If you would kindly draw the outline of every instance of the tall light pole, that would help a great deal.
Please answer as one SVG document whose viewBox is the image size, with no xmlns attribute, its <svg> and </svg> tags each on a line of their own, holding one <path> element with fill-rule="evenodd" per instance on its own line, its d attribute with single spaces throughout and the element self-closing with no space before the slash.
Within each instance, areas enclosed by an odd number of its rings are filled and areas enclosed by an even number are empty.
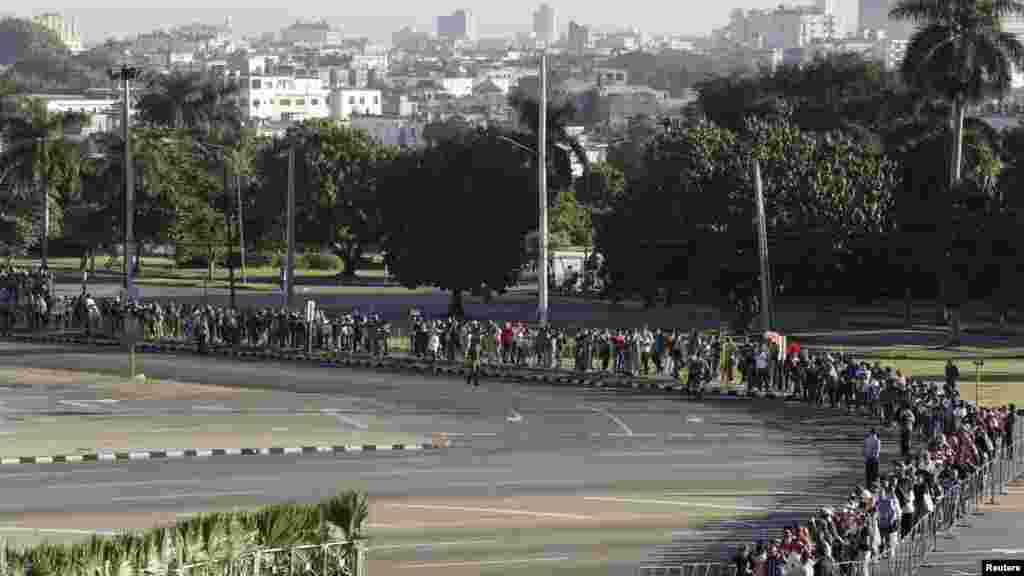
<svg viewBox="0 0 1024 576">
<path fill-rule="evenodd" d="M 548 264 L 547 255 L 548 236 L 547 203 L 546 147 L 547 133 L 547 72 L 546 49 L 542 48 L 540 54 L 539 93 L 538 164 L 539 198 L 538 265 L 538 320 L 542 326 L 546 326 L 548 322 Z"/>
<path fill-rule="evenodd" d="M 284 290 L 285 305 L 289 307 L 293 304 L 294 286 L 294 277 L 295 229 L 295 190 L 296 150 L 294 144 L 291 144 L 288 151 L 288 171 L 287 204 L 286 209 L 287 229 L 286 234 L 287 250 L 285 267 Z"/>
<path fill-rule="evenodd" d="M 120 80 L 122 84 L 122 126 L 124 146 L 124 151 L 122 160 L 124 173 L 124 205 L 125 209 L 124 224 L 124 282 L 123 286 L 128 300 L 133 300 L 137 298 L 137 294 L 133 279 L 135 268 L 134 264 L 135 246 L 134 227 L 135 205 L 134 175 L 130 136 L 131 80 L 138 76 L 139 68 L 123 65 L 118 69 L 111 71 L 111 77 Z"/>
<path fill-rule="evenodd" d="M 759 162 L 755 159 L 754 166 L 755 200 L 756 201 L 758 246 L 761 276 L 761 294 L 762 298 L 761 309 L 762 329 L 766 332 L 771 329 L 771 312 L 769 267 L 766 228 L 766 221 L 762 180 Z"/>
</svg>

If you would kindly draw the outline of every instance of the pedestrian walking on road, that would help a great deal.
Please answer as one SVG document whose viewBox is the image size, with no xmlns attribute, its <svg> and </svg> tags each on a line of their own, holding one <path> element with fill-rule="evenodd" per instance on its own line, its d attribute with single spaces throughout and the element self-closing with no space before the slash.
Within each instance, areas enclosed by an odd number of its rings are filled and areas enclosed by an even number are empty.
<svg viewBox="0 0 1024 576">
<path fill-rule="evenodd" d="M 1012 461 L 1014 457 L 1014 438 L 1016 418 L 1016 409 L 1014 404 L 1010 404 L 1008 408 L 1008 412 L 1005 418 L 1004 425 L 1004 445 L 1006 446 L 1007 458 Z"/>
<path fill-rule="evenodd" d="M 875 428 L 872 428 L 865 439 L 864 448 L 866 486 L 873 486 L 878 477 L 879 469 L 880 447 L 880 440 Z"/>
<path fill-rule="evenodd" d="M 945 369 L 945 376 L 946 380 L 947 396 L 952 396 L 957 389 L 957 382 L 960 376 L 959 368 L 954 364 L 952 359 L 948 359 Z"/>
</svg>

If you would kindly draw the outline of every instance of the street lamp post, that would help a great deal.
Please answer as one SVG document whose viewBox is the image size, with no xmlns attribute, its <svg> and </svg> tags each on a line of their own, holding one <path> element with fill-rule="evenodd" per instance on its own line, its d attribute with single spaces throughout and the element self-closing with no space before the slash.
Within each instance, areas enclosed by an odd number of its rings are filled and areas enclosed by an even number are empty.
<svg viewBox="0 0 1024 576">
<path fill-rule="evenodd" d="M 539 216 L 538 263 L 538 320 L 542 326 L 546 326 L 548 322 L 548 263 L 547 256 L 548 234 L 547 207 L 547 175 L 546 171 L 547 111 L 547 73 L 546 50 L 542 49 L 540 56 L 539 85 L 539 113 L 538 146 Z"/>
<path fill-rule="evenodd" d="M 130 136 L 131 80 L 138 76 L 140 69 L 123 64 L 119 69 L 111 71 L 111 77 L 122 81 L 122 124 L 124 147 L 124 151 L 122 160 L 124 173 L 124 204 L 125 208 L 124 229 L 124 289 L 126 293 L 126 299 L 133 300 L 137 298 L 137 294 L 133 279 L 135 269 L 134 262 L 135 249 L 134 224 L 135 209 L 134 196 L 134 176 Z"/>
</svg>

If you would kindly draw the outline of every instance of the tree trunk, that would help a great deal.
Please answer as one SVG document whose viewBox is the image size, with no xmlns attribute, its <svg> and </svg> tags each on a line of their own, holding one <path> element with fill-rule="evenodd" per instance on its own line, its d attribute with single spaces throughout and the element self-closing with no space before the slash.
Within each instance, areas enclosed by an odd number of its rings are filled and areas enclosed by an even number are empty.
<svg viewBox="0 0 1024 576">
<path fill-rule="evenodd" d="M 961 309 L 959 306 L 955 306 L 950 309 L 950 335 L 949 346 L 960 346 L 961 342 Z"/>
<path fill-rule="evenodd" d="M 904 320 L 905 328 L 910 329 L 912 326 L 912 290 L 908 285 L 904 292 Z"/>
<path fill-rule="evenodd" d="M 342 245 L 343 270 L 342 273 L 342 278 L 348 281 L 354 280 L 364 251 L 362 245 L 358 243 L 351 243 Z"/>
<path fill-rule="evenodd" d="M 956 189 L 961 179 L 961 170 L 963 150 L 963 132 L 966 106 L 959 98 L 954 101 L 952 110 L 951 123 L 953 141 L 951 148 L 950 171 L 950 184 L 948 192 L 951 196 Z M 939 300 L 936 311 L 936 322 L 939 326 L 948 324 L 949 310 L 944 301 L 946 289 L 945 278 L 939 277 Z M 948 212 L 944 214 L 941 224 L 943 228 L 940 232 L 945 240 L 949 232 Z M 955 338 L 951 331 L 950 338 Z"/>
<path fill-rule="evenodd" d="M 451 292 L 451 298 L 449 308 L 449 316 L 461 319 L 465 317 L 465 313 L 462 290 L 454 289 Z"/>
</svg>

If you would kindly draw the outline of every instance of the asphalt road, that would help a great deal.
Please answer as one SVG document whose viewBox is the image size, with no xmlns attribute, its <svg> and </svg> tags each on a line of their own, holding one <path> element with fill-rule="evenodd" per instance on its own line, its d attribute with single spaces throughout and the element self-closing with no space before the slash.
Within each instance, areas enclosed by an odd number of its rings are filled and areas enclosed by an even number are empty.
<svg viewBox="0 0 1024 576">
<path fill-rule="evenodd" d="M 1005 495 L 999 497 L 996 505 L 983 505 L 978 514 L 967 518 L 964 525 L 955 529 L 952 534 L 939 537 L 935 551 L 928 555 L 924 565 L 918 573 L 922 576 L 981 576 L 983 561 L 1010 561 L 1024 566 L 1024 490 L 1024 482 L 1019 480 L 1009 486 Z M 1023 567 L 1016 573 L 1024 572 Z"/>
<path fill-rule="evenodd" d="M 836 503 L 860 478 L 859 447 L 865 426 L 858 419 L 778 402 L 741 400 L 695 403 L 673 395 L 485 381 L 476 389 L 461 380 L 307 367 L 270 362 L 245 363 L 188 356 L 143 356 L 141 369 L 151 377 L 280 391 L 243 404 L 220 402 L 220 409 L 250 413 L 331 409 L 343 417 L 338 426 L 371 421 L 414 434 L 448 433 L 454 446 L 440 453 L 236 457 L 191 461 L 25 467 L 0 470 L 0 521 L 8 532 L 29 528 L 112 531 L 207 509 L 293 500 L 315 501 L 341 487 L 367 489 L 373 502 L 371 568 L 374 575 L 413 572 L 530 574 L 553 573 L 633 573 L 639 561 L 676 563 L 722 553 L 744 539 L 763 537 L 762 529 L 807 516 L 817 506 Z M 0 343 L 0 365 L 109 371 L 127 367 L 125 355 L 59 347 Z M 166 401 L 111 406 L 127 414 L 196 409 L 195 402 Z M 762 523 L 729 522 L 724 518 L 770 517 Z M 5 401 L 18 403 L 16 390 Z"/>
</svg>

